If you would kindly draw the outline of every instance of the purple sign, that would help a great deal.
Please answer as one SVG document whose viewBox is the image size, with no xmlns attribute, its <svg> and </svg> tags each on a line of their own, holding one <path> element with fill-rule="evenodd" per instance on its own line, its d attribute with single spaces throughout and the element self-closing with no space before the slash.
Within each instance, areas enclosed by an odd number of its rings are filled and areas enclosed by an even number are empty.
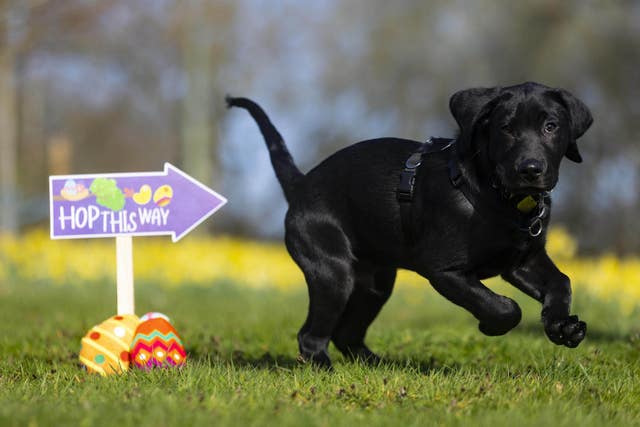
<svg viewBox="0 0 640 427">
<path fill-rule="evenodd" d="M 165 162 L 164 172 L 99 174 L 85 175 L 52 176 L 49 178 L 50 198 L 51 239 L 113 237 L 119 235 L 141 236 L 160 235 L 171 235 L 174 242 L 181 238 L 228 202 L 225 198 L 170 164 Z"/>
</svg>

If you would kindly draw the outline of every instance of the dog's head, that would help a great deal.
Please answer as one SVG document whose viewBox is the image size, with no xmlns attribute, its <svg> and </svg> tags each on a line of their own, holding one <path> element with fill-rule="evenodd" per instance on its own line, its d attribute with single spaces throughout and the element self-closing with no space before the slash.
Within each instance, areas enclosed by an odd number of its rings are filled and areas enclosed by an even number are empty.
<svg viewBox="0 0 640 427">
<path fill-rule="evenodd" d="M 552 190 L 557 185 L 560 162 L 564 156 L 575 162 L 582 162 L 576 141 L 591 125 L 592 117 L 588 109 L 581 101 L 565 90 L 551 88 L 535 83 L 528 83 L 507 87 L 467 89 L 456 93 L 450 98 L 450 110 L 460 127 L 459 150 L 463 157 L 474 162 L 487 179 L 496 179 L 505 190 L 515 194 L 532 194 Z"/>
</svg>

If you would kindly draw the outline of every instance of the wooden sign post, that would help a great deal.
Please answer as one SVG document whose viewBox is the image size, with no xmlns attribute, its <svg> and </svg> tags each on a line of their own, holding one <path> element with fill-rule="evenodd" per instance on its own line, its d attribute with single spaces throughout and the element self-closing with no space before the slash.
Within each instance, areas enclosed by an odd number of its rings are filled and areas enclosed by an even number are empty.
<svg viewBox="0 0 640 427">
<path fill-rule="evenodd" d="M 135 314 L 134 305 L 134 286 L 133 263 L 133 252 L 132 248 L 133 240 L 131 236 L 124 235 L 122 236 L 116 236 L 116 253 L 117 275 L 117 314 Z"/>
</svg>

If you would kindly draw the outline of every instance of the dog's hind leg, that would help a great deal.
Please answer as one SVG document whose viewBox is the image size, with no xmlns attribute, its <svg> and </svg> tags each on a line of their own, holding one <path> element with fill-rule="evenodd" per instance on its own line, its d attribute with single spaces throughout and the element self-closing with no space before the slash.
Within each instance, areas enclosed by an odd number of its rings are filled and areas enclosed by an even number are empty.
<svg viewBox="0 0 640 427">
<path fill-rule="evenodd" d="M 369 269 L 363 271 L 356 267 L 356 278 L 354 290 L 350 297 L 346 307 L 332 336 L 332 340 L 337 348 L 347 357 L 361 360 L 374 364 L 379 362 L 380 358 L 365 345 L 364 340 L 367 330 L 390 296 L 395 282 L 396 268 L 382 268 L 377 270 Z"/>
<path fill-rule="evenodd" d="M 309 293 L 309 310 L 307 318 L 298 335 L 299 349 L 303 359 L 330 369 L 331 363 L 327 348 L 333 332 L 354 288 L 353 256 L 348 239 L 338 226 L 315 215 L 306 215 L 302 217 L 288 214 L 285 240 L 287 248 L 292 257 L 304 273 Z"/>
</svg>

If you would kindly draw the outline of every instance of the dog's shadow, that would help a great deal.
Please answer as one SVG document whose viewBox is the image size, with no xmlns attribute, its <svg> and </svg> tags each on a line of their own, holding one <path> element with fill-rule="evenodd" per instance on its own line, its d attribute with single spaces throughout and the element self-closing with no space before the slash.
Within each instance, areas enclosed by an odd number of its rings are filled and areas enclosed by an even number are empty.
<svg viewBox="0 0 640 427">
<path fill-rule="evenodd" d="M 310 365 L 306 363 L 299 357 L 293 357 L 289 355 L 273 354 L 266 352 L 259 356 L 238 350 L 228 353 L 198 351 L 187 349 L 190 359 L 206 364 L 228 364 L 240 368 L 250 368 L 264 370 L 281 370 L 288 371 Z M 359 365 L 374 369 L 378 368 L 396 371 L 404 371 L 427 375 L 434 372 L 442 374 L 451 374 L 462 367 L 458 364 L 443 365 L 432 357 L 425 360 L 408 358 L 404 359 L 388 358 L 384 357 L 378 363 L 368 363 L 357 360 L 351 360 L 337 356 L 335 360 L 335 365 Z"/>
<path fill-rule="evenodd" d="M 299 360 L 288 355 L 274 355 L 269 352 L 266 352 L 258 356 L 252 353 L 236 350 L 228 353 L 215 350 L 206 351 L 186 348 L 190 359 L 205 364 L 228 364 L 236 367 L 243 368 L 272 369 L 282 369 L 289 370 L 302 364 Z"/>
<path fill-rule="evenodd" d="M 251 368 L 265 370 L 281 370 L 288 371 L 308 365 L 298 357 L 293 357 L 288 354 L 274 354 L 267 352 L 258 355 L 254 352 L 239 350 L 227 352 L 205 346 L 204 348 L 187 348 L 190 359 L 205 364 L 227 364 L 240 368 Z M 367 364 L 361 361 L 353 361 L 336 354 L 335 361 L 336 365 L 365 364 L 371 369 L 377 368 L 416 373 L 426 375 L 436 372 L 447 375 L 455 372 L 463 368 L 463 364 L 457 363 L 451 363 L 443 364 L 433 357 L 421 358 L 403 358 L 383 357 L 380 362 L 373 364 Z M 593 329 L 588 331 L 585 343 L 605 344 L 630 342 L 640 340 L 640 331 L 620 331 L 609 329 Z M 519 325 L 511 334 L 525 335 L 533 338 L 544 336 L 542 324 L 531 322 Z"/>
<path fill-rule="evenodd" d="M 585 339 L 585 343 L 592 342 L 600 344 L 601 343 L 613 343 L 628 342 L 637 340 L 640 332 L 636 331 L 627 331 L 611 329 L 602 329 L 588 328 Z M 544 329 L 542 325 L 543 324 L 530 322 L 521 324 L 510 333 L 516 334 L 529 335 L 533 337 L 538 336 L 544 336 Z"/>
<path fill-rule="evenodd" d="M 449 375 L 462 369 L 462 365 L 458 363 L 444 365 L 437 361 L 435 358 L 431 357 L 427 360 L 411 358 L 404 359 L 400 359 L 385 357 L 383 356 L 381 361 L 377 364 L 373 365 L 368 365 L 372 368 L 378 368 L 389 369 L 395 371 L 403 371 L 415 373 L 422 375 L 428 375 L 437 372 L 438 374 Z M 346 362 L 350 364 L 355 362 Z"/>
</svg>

